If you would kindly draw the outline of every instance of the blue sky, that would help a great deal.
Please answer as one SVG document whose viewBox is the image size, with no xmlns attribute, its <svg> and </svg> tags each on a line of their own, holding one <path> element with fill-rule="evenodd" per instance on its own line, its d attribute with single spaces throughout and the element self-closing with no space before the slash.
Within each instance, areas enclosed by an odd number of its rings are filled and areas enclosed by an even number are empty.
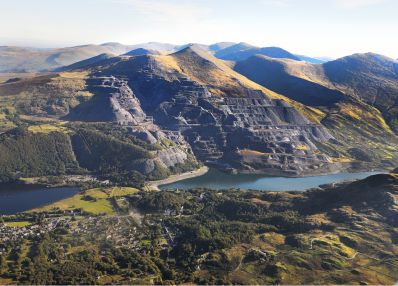
<svg viewBox="0 0 398 286">
<path fill-rule="evenodd" d="M 337 57 L 358 52 L 376 52 L 398 59 L 398 0 L 239 0 L 83 0 L 0 0 L 0 45 L 16 45 L 48 47 L 55 47 L 115 41 L 125 44 L 133 44 L 151 41 L 166 42 L 179 44 L 191 42 L 210 43 L 222 41 L 246 42 L 260 46 L 280 46 L 292 52 L 309 55 Z"/>
</svg>

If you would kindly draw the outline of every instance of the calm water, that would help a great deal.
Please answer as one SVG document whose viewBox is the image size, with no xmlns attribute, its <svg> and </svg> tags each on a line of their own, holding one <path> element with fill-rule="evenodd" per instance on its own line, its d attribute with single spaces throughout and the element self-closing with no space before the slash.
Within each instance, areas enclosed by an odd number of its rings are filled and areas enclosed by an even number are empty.
<svg viewBox="0 0 398 286">
<path fill-rule="evenodd" d="M 378 174 L 379 172 L 342 173 L 320 176 L 296 178 L 276 177 L 266 177 L 263 175 L 237 174 L 238 175 L 224 173 L 214 169 L 210 169 L 209 172 L 199 177 L 192 178 L 160 186 L 160 189 L 168 189 L 172 188 L 187 189 L 201 187 L 215 189 L 222 189 L 235 188 L 261 190 L 274 191 L 287 191 L 294 190 L 301 191 L 321 185 L 336 182 L 340 182 L 349 180 L 362 179 L 371 175 Z"/>
<path fill-rule="evenodd" d="M 49 188 L 36 186 L 16 185 L 4 185 L 0 187 L 0 215 L 9 214 L 13 214 L 25 211 L 58 201 L 68 197 L 70 197 L 79 192 L 81 190 L 78 188 L 67 187 L 59 188 Z"/>
</svg>

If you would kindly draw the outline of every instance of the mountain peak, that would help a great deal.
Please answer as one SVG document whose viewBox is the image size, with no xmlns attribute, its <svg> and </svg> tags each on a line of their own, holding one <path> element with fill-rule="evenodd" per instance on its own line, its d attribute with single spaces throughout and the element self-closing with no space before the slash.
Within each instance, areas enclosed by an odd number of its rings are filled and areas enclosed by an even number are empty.
<svg viewBox="0 0 398 286">
<path fill-rule="evenodd" d="M 186 55 L 195 55 L 210 61 L 212 56 L 205 50 L 199 45 L 195 44 L 189 44 L 188 46 L 172 54 L 173 55 L 177 56 Z"/>
<path fill-rule="evenodd" d="M 64 66 L 56 69 L 53 71 L 59 72 L 73 70 L 79 69 L 86 68 L 92 65 L 98 64 L 100 62 L 107 60 L 116 56 L 115 54 L 109 53 L 102 53 L 102 54 L 74 63 L 70 65 Z"/>
<path fill-rule="evenodd" d="M 126 53 L 125 55 L 130 56 L 150 55 L 160 55 L 161 53 L 155 50 L 143 48 L 136 48 L 138 49 L 134 49 Z"/>
<path fill-rule="evenodd" d="M 221 50 L 215 53 L 218 58 L 226 60 L 239 61 L 244 60 L 254 55 L 259 54 L 267 56 L 273 58 L 285 58 L 300 61 L 300 58 L 281 48 L 277 47 L 263 47 L 261 48 L 253 46 L 243 42 L 237 44 Z"/>
</svg>

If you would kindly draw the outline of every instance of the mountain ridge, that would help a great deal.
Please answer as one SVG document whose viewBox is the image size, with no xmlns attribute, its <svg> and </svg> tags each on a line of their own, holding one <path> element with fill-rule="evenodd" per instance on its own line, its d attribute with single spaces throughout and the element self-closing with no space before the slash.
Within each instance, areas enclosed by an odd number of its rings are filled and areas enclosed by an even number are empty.
<svg viewBox="0 0 398 286">
<path fill-rule="evenodd" d="M 272 50 L 283 53 L 284 57 L 292 58 L 298 60 L 302 59 L 312 61 L 312 57 L 305 57 L 292 54 L 280 48 L 259 48 L 245 43 L 221 42 L 208 45 L 194 43 L 179 45 L 156 42 L 151 42 L 132 45 L 125 45 L 115 42 L 109 42 L 97 45 L 90 44 L 61 48 L 41 48 L 9 46 L 0 46 L 0 72 L 29 72 L 48 71 L 70 65 L 74 63 L 94 57 L 104 53 L 108 53 L 117 55 L 121 55 L 135 49 L 139 48 L 156 51 L 165 54 L 175 52 L 191 45 L 195 45 L 199 46 L 204 50 L 216 55 L 225 53 L 234 46 L 240 46 L 253 52 L 265 53 L 272 57 Z M 267 49 L 271 51 L 267 53 Z M 275 56 L 279 57 L 276 53 Z"/>
</svg>

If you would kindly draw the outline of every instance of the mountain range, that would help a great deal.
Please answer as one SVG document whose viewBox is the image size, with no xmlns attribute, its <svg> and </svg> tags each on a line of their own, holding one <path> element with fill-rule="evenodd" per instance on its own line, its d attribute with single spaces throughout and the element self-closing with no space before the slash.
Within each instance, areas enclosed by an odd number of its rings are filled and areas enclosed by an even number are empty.
<svg viewBox="0 0 398 286">
<path fill-rule="evenodd" d="M 49 71 L 103 54 L 121 55 L 134 50 L 142 49 L 165 54 L 172 53 L 193 45 L 214 54 L 219 58 L 229 60 L 241 60 L 255 54 L 261 54 L 278 58 L 289 58 L 297 60 L 302 60 L 317 63 L 321 63 L 325 61 L 305 56 L 294 55 L 280 48 L 274 47 L 257 47 L 244 43 L 221 42 L 209 45 L 199 44 L 191 44 L 175 45 L 171 44 L 154 42 L 132 45 L 125 45 L 110 42 L 98 45 L 86 45 L 62 48 L 42 49 L 36 48 L 9 46 L 0 46 L 0 72 L 28 72 Z"/>
<path fill-rule="evenodd" d="M 244 43 L 220 43 L 212 45 L 189 44 L 182 46 L 154 43 L 127 47 L 109 42 L 100 46 L 87 46 L 65 49 L 50 60 L 35 64 L 31 71 L 48 70 L 38 74 L 14 74 L 0 85 L 0 150 L 4 155 L 0 160 L 0 173 L 3 181 L 35 176 L 86 173 L 108 176 L 133 172 L 144 179 L 164 178 L 172 174 L 194 169 L 203 163 L 230 172 L 255 173 L 290 176 L 302 176 L 349 170 L 389 169 L 398 163 L 397 113 L 398 75 L 397 61 L 375 54 L 357 54 L 324 63 L 313 63 L 279 48 L 257 48 Z M 101 52 L 76 62 L 81 52 L 87 54 L 98 48 Z M 43 61 L 45 52 L 41 50 L 35 60 Z M 0 51 L 3 64 L 8 56 Z M 45 50 L 47 56 L 53 51 Z"/>
</svg>

